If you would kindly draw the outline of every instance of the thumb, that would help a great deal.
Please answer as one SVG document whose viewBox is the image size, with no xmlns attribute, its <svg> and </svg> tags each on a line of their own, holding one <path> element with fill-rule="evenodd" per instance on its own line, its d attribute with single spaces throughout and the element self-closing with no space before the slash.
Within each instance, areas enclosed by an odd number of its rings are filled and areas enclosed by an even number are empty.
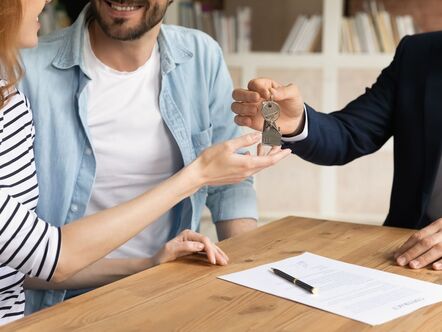
<svg viewBox="0 0 442 332">
<path fill-rule="evenodd" d="M 255 144 L 260 142 L 262 137 L 262 133 L 260 132 L 257 132 L 253 133 L 241 136 L 228 141 L 229 146 L 235 151 L 236 151 L 242 148 L 248 147 Z"/>
<path fill-rule="evenodd" d="M 270 88 L 276 88 L 280 86 L 280 84 L 276 82 L 271 79 L 265 78 L 258 78 L 250 81 L 248 85 L 248 89 L 251 91 L 258 92 L 263 99 L 268 100 L 270 97 Z"/>
<path fill-rule="evenodd" d="M 299 98 L 299 92 L 298 88 L 294 85 L 290 84 L 286 86 L 282 86 L 275 88 L 271 88 L 270 91 L 271 92 L 274 99 L 274 101 L 284 101 L 295 100 Z"/>
</svg>

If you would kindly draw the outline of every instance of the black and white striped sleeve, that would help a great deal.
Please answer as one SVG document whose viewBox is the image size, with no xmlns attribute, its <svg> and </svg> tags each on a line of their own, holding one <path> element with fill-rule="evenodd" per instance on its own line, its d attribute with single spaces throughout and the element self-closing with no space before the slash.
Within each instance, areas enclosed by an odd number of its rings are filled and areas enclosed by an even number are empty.
<svg viewBox="0 0 442 332">
<path fill-rule="evenodd" d="M 56 268 L 59 256 L 61 244 L 61 232 L 59 228 L 52 226 L 38 218 L 35 212 L 29 210 L 15 199 L 0 189 L 0 262 L 1 266 L 8 266 L 30 276 L 35 277 L 49 281 L 52 277 Z"/>
</svg>

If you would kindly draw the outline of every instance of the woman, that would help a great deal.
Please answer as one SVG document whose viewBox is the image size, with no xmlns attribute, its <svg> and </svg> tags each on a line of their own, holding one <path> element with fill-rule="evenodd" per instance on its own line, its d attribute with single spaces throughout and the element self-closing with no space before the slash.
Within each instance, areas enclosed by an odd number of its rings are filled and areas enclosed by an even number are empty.
<svg viewBox="0 0 442 332">
<path fill-rule="evenodd" d="M 36 46 L 39 25 L 37 19 L 47 0 L 1 0 L 0 7 L 0 119 L 0 325 L 23 316 L 24 302 L 23 283 L 25 275 L 59 283 L 65 281 L 127 241 L 183 199 L 206 185 L 220 185 L 239 182 L 258 171 L 275 163 L 288 155 L 289 151 L 274 150 L 267 156 L 254 157 L 235 153 L 238 149 L 257 143 L 261 135 L 252 134 L 210 148 L 191 164 L 152 190 L 122 205 L 82 219 L 58 229 L 39 219 L 34 212 L 38 198 L 38 188 L 33 153 L 34 128 L 29 104 L 25 96 L 14 88 L 23 71 L 17 60 L 18 48 Z M 145 261 L 145 268 L 194 252 L 204 251 L 212 264 L 226 264 L 228 259 L 225 254 L 202 235 L 186 230 L 167 244 L 152 259 Z"/>
</svg>

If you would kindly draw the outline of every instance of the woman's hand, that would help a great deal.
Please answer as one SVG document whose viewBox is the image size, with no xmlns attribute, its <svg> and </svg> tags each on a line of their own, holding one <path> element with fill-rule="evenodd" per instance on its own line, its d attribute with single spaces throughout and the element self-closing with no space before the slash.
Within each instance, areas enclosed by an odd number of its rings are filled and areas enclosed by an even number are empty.
<svg viewBox="0 0 442 332">
<path fill-rule="evenodd" d="M 262 136 L 260 132 L 246 135 L 212 146 L 206 150 L 190 165 L 193 171 L 193 178 L 197 179 L 205 185 L 221 185 L 238 183 L 258 172 L 277 163 L 291 153 L 290 149 L 281 150 L 281 147 L 274 147 L 266 156 L 253 156 L 248 153 L 244 154 L 238 153 L 238 150 L 248 147 L 260 142 Z"/>
<path fill-rule="evenodd" d="M 153 258 L 154 265 L 156 265 L 171 261 L 183 256 L 199 252 L 205 252 L 211 264 L 226 265 L 229 259 L 227 255 L 204 235 L 188 230 L 184 230 L 176 237 L 165 244 L 164 246 Z"/>
</svg>

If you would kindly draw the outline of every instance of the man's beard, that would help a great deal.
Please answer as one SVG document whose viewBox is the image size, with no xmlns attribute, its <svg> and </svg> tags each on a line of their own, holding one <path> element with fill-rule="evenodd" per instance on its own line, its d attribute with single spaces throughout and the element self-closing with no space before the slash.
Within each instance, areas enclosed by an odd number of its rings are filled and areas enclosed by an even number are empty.
<svg viewBox="0 0 442 332">
<path fill-rule="evenodd" d="M 123 28 L 127 20 L 123 18 L 112 19 L 112 23 L 106 22 L 100 14 L 96 5 L 96 1 L 91 1 L 91 10 L 92 18 L 95 19 L 100 27 L 107 36 L 113 39 L 123 41 L 132 41 L 140 38 L 163 20 L 167 9 L 170 2 L 163 7 L 165 8 L 160 8 L 160 4 L 156 4 L 152 7 L 149 0 L 142 1 L 138 0 L 139 1 L 117 1 L 129 6 L 132 5 L 145 5 L 145 10 L 142 21 L 136 26 L 129 28 Z"/>
</svg>

